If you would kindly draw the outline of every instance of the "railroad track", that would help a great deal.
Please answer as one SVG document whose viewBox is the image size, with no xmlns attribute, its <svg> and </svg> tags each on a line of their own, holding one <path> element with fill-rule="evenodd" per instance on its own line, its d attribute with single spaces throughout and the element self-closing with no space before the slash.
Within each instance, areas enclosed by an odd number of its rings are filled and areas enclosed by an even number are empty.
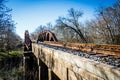
<svg viewBox="0 0 120 80">
<path fill-rule="evenodd" d="M 53 46 L 66 48 L 76 50 L 84 52 L 91 53 L 91 52 L 97 54 L 101 54 L 113 56 L 117 58 L 120 58 L 120 46 L 118 45 L 106 45 L 92 44 L 82 44 L 76 43 L 62 42 L 58 42 L 58 41 L 54 33 L 48 30 L 46 30 L 44 31 L 39 33 L 37 42 L 39 42 L 39 41 L 49 45 L 52 45 Z"/>
<path fill-rule="evenodd" d="M 82 44 L 76 43 L 60 42 L 49 41 L 45 41 L 43 42 L 37 43 L 47 47 L 57 49 L 55 50 L 60 50 L 66 52 L 82 57 L 94 60 L 95 61 L 107 64 L 112 66 L 120 70 L 120 46 L 116 45 L 105 45 L 89 44 Z"/>
<path fill-rule="evenodd" d="M 89 53 L 102 54 L 110 56 L 115 56 L 116 58 L 120 58 L 120 46 L 118 45 L 105 45 L 91 44 L 84 44 L 76 43 L 62 42 L 58 42 L 48 41 L 44 41 L 44 43 L 50 45 L 54 46 L 58 47 L 56 46 L 61 47 L 75 50 Z"/>
<path fill-rule="evenodd" d="M 98 62 L 107 64 L 113 66 L 113 67 L 119 69 L 120 71 L 120 45 L 108 45 L 92 44 L 75 43 L 63 42 L 58 42 L 58 41 L 55 35 L 51 31 L 47 30 L 42 32 L 41 32 L 38 37 L 38 40 L 37 41 L 33 41 L 31 42 L 36 42 L 41 45 L 51 48 L 52 48 L 66 52 L 82 57 L 90 59 Z M 28 37 L 28 35 L 26 35 L 26 40 Z"/>
</svg>

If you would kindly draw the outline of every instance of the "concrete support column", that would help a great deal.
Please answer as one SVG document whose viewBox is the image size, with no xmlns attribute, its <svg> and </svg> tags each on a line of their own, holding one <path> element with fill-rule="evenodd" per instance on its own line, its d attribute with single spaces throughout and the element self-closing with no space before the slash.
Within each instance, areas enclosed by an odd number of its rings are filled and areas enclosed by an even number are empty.
<svg viewBox="0 0 120 80">
<path fill-rule="evenodd" d="M 52 67 L 53 63 L 52 65 L 53 61 L 52 59 L 53 55 L 53 49 L 52 51 L 49 59 L 48 70 L 48 79 L 51 80 L 52 80 Z"/>
<path fill-rule="evenodd" d="M 38 76 L 39 74 L 39 80 L 41 80 L 41 75 L 40 77 L 41 73 L 41 66 L 38 66 L 39 70 Z"/>
<path fill-rule="evenodd" d="M 41 80 L 41 76 L 39 75 L 41 75 L 41 71 L 40 60 L 39 60 L 41 52 L 41 48 L 39 49 L 38 47 L 38 55 L 36 56 L 38 56 L 37 60 L 38 64 L 38 80 Z"/>
<path fill-rule="evenodd" d="M 41 73 L 41 69 L 39 57 L 38 58 L 38 71 L 39 69 L 38 76 L 39 80 L 41 80 L 41 75 L 40 77 Z"/>
<path fill-rule="evenodd" d="M 23 80 L 27 80 L 28 75 L 27 72 L 27 67 L 28 69 L 27 63 L 27 59 L 28 61 L 30 57 L 28 56 L 23 56 L 23 73 L 24 71 L 23 76 Z"/>
<path fill-rule="evenodd" d="M 26 66 L 25 63 L 26 65 L 25 60 L 26 59 L 24 55 L 23 57 L 23 72 L 24 70 L 23 76 L 23 80 L 25 80 L 26 72 Z"/>
<path fill-rule="evenodd" d="M 52 80 L 52 69 L 50 68 L 48 68 L 48 76 L 49 80 Z"/>
<path fill-rule="evenodd" d="M 68 68 L 66 68 L 66 72 L 67 80 L 69 80 L 69 75 Z"/>
</svg>

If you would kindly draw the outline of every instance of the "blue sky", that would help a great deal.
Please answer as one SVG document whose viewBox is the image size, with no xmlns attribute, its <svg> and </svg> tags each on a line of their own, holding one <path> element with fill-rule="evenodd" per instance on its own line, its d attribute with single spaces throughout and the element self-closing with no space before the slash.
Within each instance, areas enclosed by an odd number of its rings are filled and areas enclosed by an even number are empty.
<svg viewBox="0 0 120 80">
<path fill-rule="evenodd" d="M 14 20 L 16 24 L 17 22 L 16 27 L 16 33 L 21 36 L 20 37 L 24 38 L 24 34 L 25 30 L 27 30 L 31 33 L 32 32 L 40 25 L 45 25 L 50 22 L 54 25 L 55 24 L 55 20 L 60 16 L 66 16 L 67 14 L 68 9 L 73 8 L 77 10 L 82 10 L 84 14 L 81 18 L 81 22 L 95 18 L 94 16 L 95 12 L 95 9 L 99 7 L 101 4 L 107 6 L 111 5 L 117 0 L 8 0 L 8 2 L 6 4 L 8 7 L 13 9 L 13 11 L 11 12 L 13 20 Z"/>
</svg>

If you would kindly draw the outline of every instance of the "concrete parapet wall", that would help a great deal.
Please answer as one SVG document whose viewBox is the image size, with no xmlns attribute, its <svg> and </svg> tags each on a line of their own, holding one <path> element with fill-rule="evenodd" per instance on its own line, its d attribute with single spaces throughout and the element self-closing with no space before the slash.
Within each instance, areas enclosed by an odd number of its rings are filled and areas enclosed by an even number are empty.
<svg viewBox="0 0 120 80">
<path fill-rule="evenodd" d="M 40 45 L 39 45 L 35 43 L 33 43 L 32 46 L 32 51 L 36 57 L 45 63 L 50 70 L 54 72 L 54 74 L 56 74 L 59 79 L 64 80 L 120 80 L 120 71 L 119 71 L 116 69 L 115 69 L 111 66 L 97 62 L 89 59 L 83 58 L 79 56 L 74 55 L 69 53 L 58 50 L 57 50 L 50 48 Z M 39 65 L 39 62 L 38 63 Z"/>
</svg>

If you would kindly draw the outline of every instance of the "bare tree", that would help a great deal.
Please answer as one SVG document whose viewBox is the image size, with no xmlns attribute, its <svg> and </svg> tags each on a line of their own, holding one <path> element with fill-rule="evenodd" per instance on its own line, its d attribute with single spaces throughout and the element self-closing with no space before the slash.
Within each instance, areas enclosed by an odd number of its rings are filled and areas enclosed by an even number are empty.
<svg viewBox="0 0 120 80">
<path fill-rule="evenodd" d="M 10 9 L 7 7 L 6 6 L 4 3 L 5 3 L 5 0 L 0 0 L 0 43 L 2 43 L 3 44 L 1 48 L 1 49 L 4 48 L 6 52 L 7 50 L 9 52 L 11 50 L 15 49 L 15 45 L 16 46 L 15 44 L 17 44 L 18 39 L 17 41 L 17 35 L 15 33 L 15 25 L 13 19 L 12 21 L 12 17 L 10 13 L 12 10 L 13 9 Z"/>
<path fill-rule="evenodd" d="M 103 29 L 104 33 L 105 35 L 106 33 L 106 38 L 110 39 L 107 41 L 109 41 L 108 44 L 119 44 L 120 38 L 119 40 L 120 36 L 120 0 L 118 0 L 114 6 L 110 6 L 105 8 L 106 7 L 103 7 L 99 8 L 99 12 L 98 10 L 99 16 L 99 23 L 104 25 L 101 26 L 104 26 L 104 31 Z"/>
<path fill-rule="evenodd" d="M 98 43 L 101 44 L 99 43 L 106 44 L 120 44 L 119 41 L 120 43 L 120 0 L 118 0 L 115 5 L 107 7 L 103 7 L 103 6 L 98 8 L 97 10 L 98 14 L 96 18 L 96 19 L 90 21 L 86 23 L 86 28 L 87 28 L 86 30 L 88 39 L 94 43 Z"/>
<path fill-rule="evenodd" d="M 68 9 L 68 13 L 69 17 L 65 18 L 66 17 L 59 17 L 59 19 L 57 21 L 57 25 L 55 25 L 64 29 L 66 28 L 72 30 L 73 31 L 81 38 L 82 42 L 87 43 L 87 41 L 81 30 L 82 25 L 81 27 L 79 20 L 79 19 L 82 15 L 83 14 L 82 11 L 78 10 L 78 11 L 73 9 L 72 7 L 69 11 Z"/>
<path fill-rule="evenodd" d="M 30 35 L 32 39 L 37 40 L 38 36 L 39 33 L 45 30 L 54 30 L 54 27 L 50 22 L 45 25 L 42 25 L 38 26 L 34 32 L 32 33 L 30 34 L 32 35 Z"/>
</svg>

